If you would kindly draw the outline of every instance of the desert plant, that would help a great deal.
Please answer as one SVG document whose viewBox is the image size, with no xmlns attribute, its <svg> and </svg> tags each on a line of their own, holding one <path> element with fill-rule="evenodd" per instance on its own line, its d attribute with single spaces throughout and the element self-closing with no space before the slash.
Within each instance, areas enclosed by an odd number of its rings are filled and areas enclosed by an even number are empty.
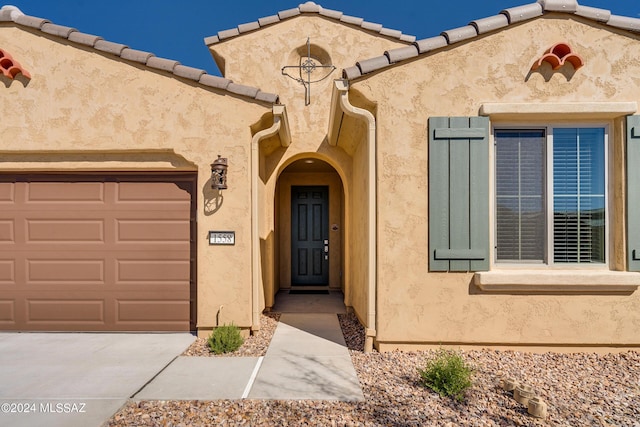
<svg viewBox="0 0 640 427">
<path fill-rule="evenodd" d="M 442 396 L 451 397 L 459 401 L 463 401 L 465 391 L 472 386 L 471 376 L 473 371 L 458 352 L 441 348 L 436 353 L 435 357 L 427 361 L 425 369 L 418 369 L 421 379 L 422 385 L 431 389 Z"/>
<path fill-rule="evenodd" d="M 232 352 L 237 350 L 243 343 L 243 339 L 240 332 L 240 328 L 236 326 L 232 323 L 231 325 L 225 325 L 218 327 L 214 330 L 212 332 L 208 339 L 208 344 L 210 352 L 217 354 Z"/>
</svg>

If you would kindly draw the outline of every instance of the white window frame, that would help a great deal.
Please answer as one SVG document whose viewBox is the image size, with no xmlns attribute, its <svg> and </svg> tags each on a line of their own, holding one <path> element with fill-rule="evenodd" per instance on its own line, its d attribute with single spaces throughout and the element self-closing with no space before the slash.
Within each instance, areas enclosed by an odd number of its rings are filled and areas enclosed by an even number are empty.
<svg viewBox="0 0 640 427">
<path fill-rule="evenodd" d="M 610 162 L 612 148 L 609 122 L 564 122 L 560 123 L 531 121 L 533 122 L 503 123 L 492 123 L 491 132 L 490 156 L 491 160 L 490 170 L 491 178 L 490 190 L 491 204 L 491 221 L 492 227 L 491 240 L 491 268 L 495 267 L 501 269 L 597 269 L 609 269 L 612 249 L 612 243 L 610 237 L 610 213 L 612 208 L 610 176 L 612 169 Z M 604 178 L 605 202 L 605 258 L 604 263 L 554 263 L 553 258 L 553 208 L 554 204 L 553 177 L 553 128 L 604 128 L 604 156 L 605 174 Z M 545 231 L 546 241 L 544 247 L 544 262 L 501 261 L 497 260 L 497 212 L 496 205 L 497 201 L 496 192 L 496 147 L 495 130 L 538 130 L 545 129 L 545 202 Z"/>
</svg>

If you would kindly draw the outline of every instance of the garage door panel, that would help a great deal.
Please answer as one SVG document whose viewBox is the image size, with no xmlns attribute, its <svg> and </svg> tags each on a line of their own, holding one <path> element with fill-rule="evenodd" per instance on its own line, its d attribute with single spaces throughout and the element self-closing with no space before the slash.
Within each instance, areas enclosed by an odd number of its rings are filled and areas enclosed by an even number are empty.
<svg viewBox="0 0 640 427">
<path fill-rule="evenodd" d="M 180 322 L 184 317 L 189 315 L 189 303 L 182 300 L 125 300 L 121 299 L 116 302 L 116 321 L 121 323 L 134 322 L 149 321 L 149 319 L 156 319 L 155 321 L 160 323 L 169 322 Z"/>
<path fill-rule="evenodd" d="M 105 236 L 106 243 L 88 241 L 42 242 L 33 242 L 27 245 L 14 245 L 15 251 L 6 250 L 10 245 L 4 245 L 0 243 L 0 258 L 4 258 L 3 253 L 11 255 L 23 252 L 28 253 L 33 257 L 37 258 L 41 258 L 43 254 L 49 253 L 49 257 L 54 253 L 57 258 L 64 259 L 77 256 L 82 257 L 96 257 L 95 253 L 102 253 L 108 256 L 112 254 L 136 253 L 150 252 L 154 254 L 165 254 L 165 256 L 171 256 L 171 254 L 188 252 L 191 245 L 189 241 L 165 241 L 159 240 L 142 241 L 138 240 L 134 241 L 124 241 L 116 244 L 111 242 L 109 236 Z M 78 243 L 82 243 L 82 249 L 78 250 Z"/>
<path fill-rule="evenodd" d="M 15 300 L 0 300 L 0 325 L 7 324 L 15 324 Z"/>
<path fill-rule="evenodd" d="M 189 252 L 184 250 L 172 251 L 157 251 L 153 245 L 146 251 L 121 251 L 113 250 L 105 252 L 93 251 L 61 251 L 57 254 L 46 251 L 23 252 L 16 254 L 14 260 L 0 260 L 0 285 L 15 285 L 18 277 L 22 277 L 21 286 L 32 288 L 46 289 L 46 286 L 64 286 L 64 289 L 71 290 L 73 285 L 115 287 L 129 285 L 155 284 L 165 286 L 171 284 L 187 287 L 190 281 L 190 267 Z"/>
<path fill-rule="evenodd" d="M 67 202 L 104 203 L 105 199 L 105 183 L 101 182 L 30 182 L 27 187 L 26 194 L 25 203 L 36 203 Z"/>
<path fill-rule="evenodd" d="M 131 284 L 129 285 L 154 284 L 185 284 L 185 277 L 189 277 L 190 263 L 188 260 L 165 260 L 155 259 L 151 260 L 141 259 L 121 259 L 117 261 L 117 278 L 116 285 Z"/>
<path fill-rule="evenodd" d="M 16 270 L 15 265 L 16 263 L 14 259 L 0 259 L 0 291 L 3 285 L 10 286 L 16 286 Z"/>
<path fill-rule="evenodd" d="M 12 219 L 0 219 L 0 245 L 10 243 L 15 243 L 15 221 Z"/>
<path fill-rule="evenodd" d="M 89 286 L 94 285 L 105 285 L 105 259 L 28 259 L 26 262 L 26 282 L 27 286 L 34 284 L 62 285 L 66 284 L 79 283 Z"/>
<path fill-rule="evenodd" d="M 190 220 L 170 219 L 120 219 L 116 221 L 117 227 L 117 238 L 116 242 L 140 242 L 144 243 L 152 241 L 155 242 L 184 242 L 184 236 L 189 234 L 190 224 Z"/>
<path fill-rule="evenodd" d="M 71 292 L 65 293 L 60 293 L 58 289 L 46 288 L 28 288 L 23 292 L 15 297 L 9 298 L 2 295 L 2 300 L 14 300 L 18 305 L 20 301 L 42 300 L 53 301 L 98 300 L 103 300 L 110 302 L 121 300 L 188 300 L 189 291 L 184 289 L 184 286 L 169 287 L 161 287 L 151 292 L 149 287 L 134 287 L 130 286 L 124 287 L 101 287 L 97 286 L 91 288 L 75 289 Z"/>
<path fill-rule="evenodd" d="M 101 219 L 70 219 L 30 219 L 26 221 L 27 232 L 26 235 L 26 243 L 82 243 L 89 242 L 104 243 L 105 239 L 105 221 Z"/>
<path fill-rule="evenodd" d="M 11 204 L 15 203 L 15 191 L 14 184 L 10 182 L 0 182 L 0 204 Z"/>
<path fill-rule="evenodd" d="M 104 325 L 105 321 L 105 301 L 102 299 L 87 300 L 77 299 L 70 300 L 62 299 L 29 299 L 26 306 L 27 312 L 27 324 L 49 323 L 53 322 L 78 323 L 92 323 L 96 325 Z"/>
<path fill-rule="evenodd" d="M 118 285 L 97 285 L 91 286 L 70 283 L 53 286 L 49 284 L 39 284 L 28 286 L 22 286 L 16 291 L 15 287 L 6 291 L 0 286 L 0 293 L 2 300 L 11 301 L 17 301 L 21 298 L 26 299 L 60 300 L 89 299 L 181 299 L 187 301 L 191 298 L 187 283 L 148 282 L 135 284 L 129 283 Z"/>
<path fill-rule="evenodd" d="M 191 199 L 189 188 L 180 183 L 169 182 L 157 183 L 151 187 L 145 183 L 139 182 L 120 182 L 117 188 L 116 195 L 117 202 L 124 202 L 163 203 L 172 202 L 180 204 L 189 204 Z"/>
<path fill-rule="evenodd" d="M 192 223 L 194 215 L 191 198 L 193 177 L 186 177 L 175 180 L 165 177 L 113 177 L 101 182 L 100 177 L 60 176 L 14 177 L 0 176 L 0 231 L 0 329 L 9 330 L 147 331 L 152 330 L 187 331 L 191 328 L 192 264 Z"/>
</svg>

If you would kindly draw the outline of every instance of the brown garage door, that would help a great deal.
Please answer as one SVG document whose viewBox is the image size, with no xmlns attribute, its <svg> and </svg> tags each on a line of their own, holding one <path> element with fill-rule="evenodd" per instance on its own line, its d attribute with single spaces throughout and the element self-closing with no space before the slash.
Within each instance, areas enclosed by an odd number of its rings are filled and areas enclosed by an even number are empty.
<svg viewBox="0 0 640 427">
<path fill-rule="evenodd" d="M 0 175 L 0 330 L 47 331 L 186 331 L 193 329 L 191 309 L 195 298 L 195 287 L 190 285 L 194 267 L 191 260 L 194 207 L 193 194 L 194 176 L 66 176 Z"/>
</svg>

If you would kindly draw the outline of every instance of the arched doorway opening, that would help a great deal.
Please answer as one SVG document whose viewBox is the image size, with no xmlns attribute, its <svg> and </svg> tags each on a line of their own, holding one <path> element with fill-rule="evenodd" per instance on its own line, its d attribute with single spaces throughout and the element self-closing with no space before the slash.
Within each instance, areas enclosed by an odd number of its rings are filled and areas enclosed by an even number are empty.
<svg viewBox="0 0 640 427">
<path fill-rule="evenodd" d="M 304 157 L 293 161 L 281 171 L 276 185 L 274 204 L 275 236 L 275 271 L 273 297 L 280 291 L 319 292 L 340 291 L 345 292 L 345 259 L 345 193 L 342 179 L 334 167 L 322 159 L 311 157 Z M 274 298 L 266 297 L 267 306 L 273 306 Z"/>
</svg>

